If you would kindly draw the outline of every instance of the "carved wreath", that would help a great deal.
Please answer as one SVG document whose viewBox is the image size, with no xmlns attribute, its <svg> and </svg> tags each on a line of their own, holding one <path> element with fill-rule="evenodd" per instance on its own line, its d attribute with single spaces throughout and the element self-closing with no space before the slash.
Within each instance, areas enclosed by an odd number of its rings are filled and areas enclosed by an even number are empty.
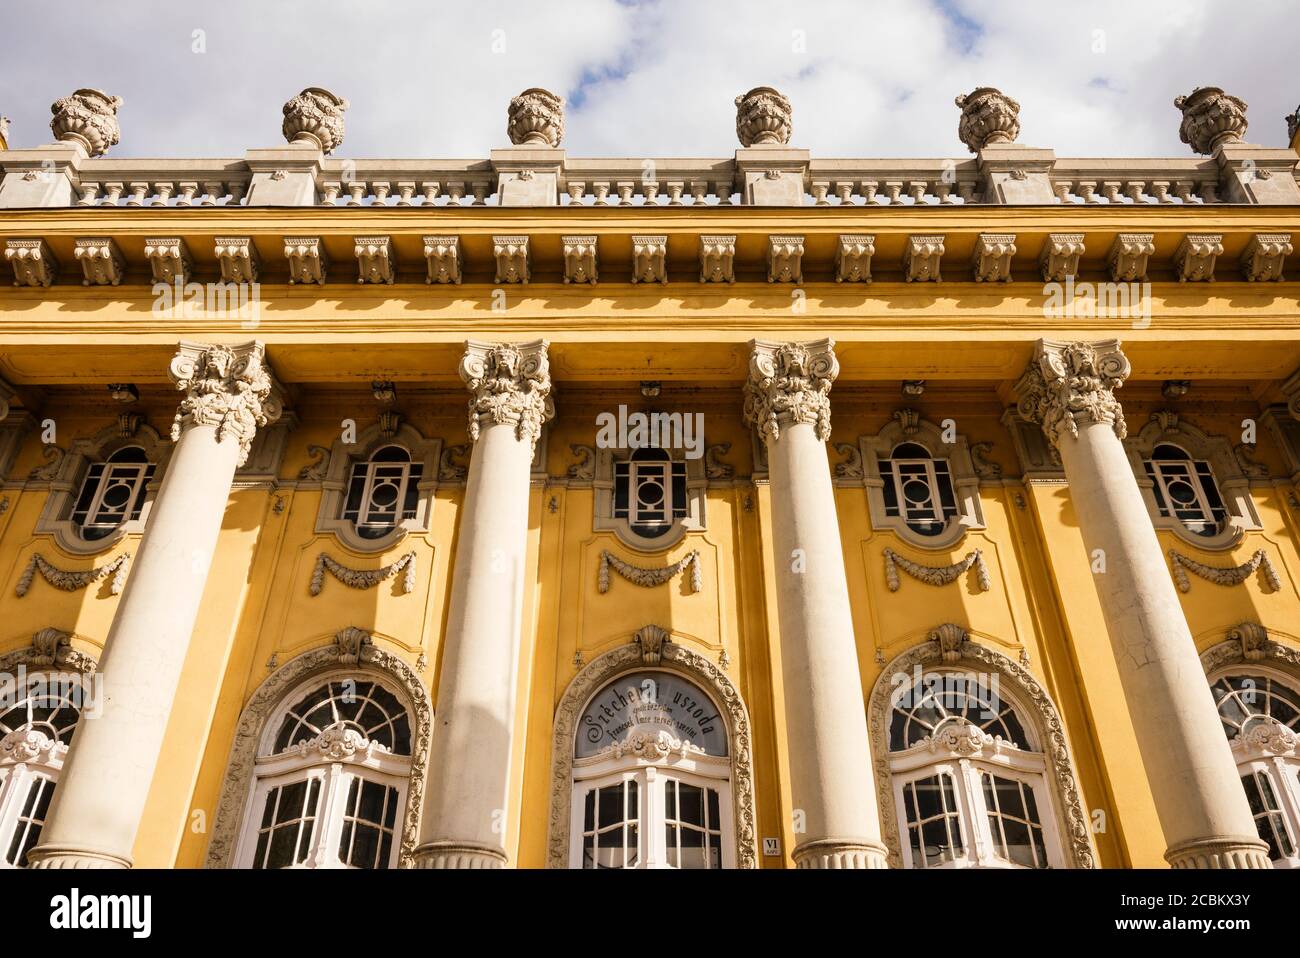
<svg viewBox="0 0 1300 958">
<path fill-rule="evenodd" d="M 24 597 L 29 591 L 37 571 L 49 585 L 64 591 L 75 591 L 111 575 L 110 593 L 118 596 L 123 590 L 131 558 L 131 553 L 124 553 L 102 566 L 83 571 L 65 571 L 53 566 L 38 552 L 32 557 L 18 581 L 15 592 L 18 597 Z"/>
<path fill-rule="evenodd" d="M 1066 832 L 1065 853 L 1071 868 L 1098 868 L 1090 837 L 1090 821 L 1085 809 L 1059 712 L 1047 692 L 1027 669 L 997 652 L 971 641 L 965 641 L 960 645 L 958 663 L 968 663 L 978 670 L 999 672 L 1019 691 L 1026 705 L 1031 706 L 1044 742 L 1048 782 L 1054 788 L 1058 807 L 1062 810 Z M 951 667 L 952 663 L 944 663 L 939 641 L 930 641 L 907 650 L 885 666 L 872 691 L 868 712 L 880 813 L 891 867 L 902 868 L 902 861 L 888 752 L 893 687 L 889 677 L 898 674 L 911 674 L 916 666 Z"/>
<path fill-rule="evenodd" d="M 692 550 L 689 554 L 670 566 L 658 569 L 650 569 L 634 566 L 607 551 L 602 551 L 598 569 L 597 585 L 598 591 L 603 594 L 608 592 L 610 587 L 610 572 L 611 568 L 623 578 L 636 585 L 649 588 L 664 584 L 690 567 L 689 591 L 693 593 L 698 592 L 703 588 L 701 563 L 698 551 Z"/>
<path fill-rule="evenodd" d="M 342 565 L 325 553 L 319 553 L 312 575 L 309 591 L 312 596 L 318 596 L 323 588 L 324 578 L 327 571 L 340 582 L 355 589 L 368 589 L 394 577 L 405 568 L 405 574 L 402 584 L 402 593 L 408 594 L 414 591 L 416 579 L 416 552 L 410 551 L 392 563 L 373 570 L 357 570 Z"/>
<path fill-rule="evenodd" d="M 1187 571 L 1216 584 L 1228 586 L 1241 584 L 1258 568 L 1273 592 L 1281 591 L 1281 581 L 1266 552 L 1262 549 L 1258 550 L 1245 562 L 1234 567 L 1224 568 L 1206 565 L 1170 549 L 1168 553 L 1174 578 L 1181 592 L 1190 592 L 1191 584 Z"/>
<path fill-rule="evenodd" d="M 569 868 L 570 808 L 572 793 L 572 769 L 577 721 L 582 709 L 596 692 L 622 673 L 643 667 L 641 644 L 634 641 L 619 647 L 595 659 L 574 678 L 564 693 L 556 713 L 552 749 L 552 776 L 548 868 Z M 718 700 L 728 725 L 736 830 L 736 854 L 737 868 L 757 868 L 756 826 L 751 735 L 748 714 L 738 690 L 717 665 L 707 658 L 671 642 L 665 642 L 662 650 L 661 667 L 676 672 L 701 685 Z"/>
<path fill-rule="evenodd" d="M 919 564 L 902 556 L 887 547 L 883 552 L 887 587 L 892 592 L 897 592 L 902 585 L 898 573 L 900 569 L 910 576 L 929 585 L 940 586 L 952 583 L 973 566 L 976 570 L 978 591 L 982 592 L 991 590 L 991 580 L 980 549 L 976 549 L 966 555 L 958 562 L 947 566 L 931 567 Z"/>
</svg>

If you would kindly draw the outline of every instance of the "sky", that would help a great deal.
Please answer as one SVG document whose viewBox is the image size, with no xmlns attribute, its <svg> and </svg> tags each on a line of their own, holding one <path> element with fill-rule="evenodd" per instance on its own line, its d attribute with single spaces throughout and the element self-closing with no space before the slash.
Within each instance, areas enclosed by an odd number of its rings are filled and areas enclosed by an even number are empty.
<svg viewBox="0 0 1300 958">
<path fill-rule="evenodd" d="M 239 157 L 248 149 L 279 145 L 282 103 L 306 86 L 322 86 L 351 101 L 340 158 L 486 157 L 488 150 L 509 145 L 505 132 L 507 101 L 526 87 L 544 86 L 567 99 L 565 147 L 572 157 L 724 157 L 736 150 L 734 97 L 757 85 L 775 86 L 793 102 L 793 145 L 821 157 L 961 157 L 954 97 L 982 85 L 996 86 L 1020 102 L 1021 143 L 1055 150 L 1058 156 L 1187 156 L 1173 99 L 1199 86 L 1217 85 L 1249 103 L 1249 143 L 1285 146 L 1286 116 L 1300 105 L 1300 18 L 1295 0 L 1090 0 L 1082 4 L 985 0 L 567 0 L 441 2 L 437 0 L 65 0 L 6 3 L 0 37 L 0 114 L 11 118 L 10 148 L 49 143 L 49 103 L 83 86 L 122 96 L 120 143 L 109 156 Z"/>
</svg>

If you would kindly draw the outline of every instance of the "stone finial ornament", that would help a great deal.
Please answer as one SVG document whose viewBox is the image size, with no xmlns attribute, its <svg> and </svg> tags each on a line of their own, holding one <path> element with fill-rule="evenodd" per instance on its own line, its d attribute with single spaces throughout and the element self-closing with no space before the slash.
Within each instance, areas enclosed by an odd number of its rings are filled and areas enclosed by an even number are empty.
<svg viewBox="0 0 1300 958">
<path fill-rule="evenodd" d="M 1247 105 L 1242 99 L 1227 94 L 1219 87 L 1200 87 L 1193 90 L 1189 95 L 1176 97 L 1173 104 L 1182 111 L 1183 117 L 1180 127 L 1180 139 L 1199 154 L 1212 155 L 1220 145 L 1241 142 L 1248 125 L 1246 117 Z"/>
<path fill-rule="evenodd" d="M 969 94 L 959 95 L 954 102 L 962 111 L 959 121 L 958 136 L 973 154 L 988 146 L 1014 142 L 1020 131 L 1020 125 L 1018 121 L 1019 103 L 994 87 L 978 87 Z"/>
<path fill-rule="evenodd" d="M 507 134 L 512 144 L 519 146 L 536 146 L 558 148 L 564 136 L 564 99 L 544 89 L 532 87 L 511 99 L 508 110 Z"/>
<path fill-rule="evenodd" d="M 53 117 L 50 126 L 57 140 L 74 144 L 84 150 L 89 157 L 100 156 L 121 140 L 116 114 L 123 103 L 122 99 L 99 90 L 84 88 L 57 100 L 50 106 Z"/>
<path fill-rule="evenodd" d="M 792 108 L 788 99 L 772 87 L 757 87 L 736 98 L 734 102 L 737 109 L 736 132 L 742 147 L 787 145 L 790 141 L 792 130 Z"/>
<path fill-rule="evenodd" d="M 284 103 L 282 131 L 285 138 L 290 144 L 299 143 L 316 147 L 329 154 L 340 146 L 344 138 L 345 126 L 343 113 L 349 108 L 349 102 L 322 88 L 308 87 Z"/>
</svg>

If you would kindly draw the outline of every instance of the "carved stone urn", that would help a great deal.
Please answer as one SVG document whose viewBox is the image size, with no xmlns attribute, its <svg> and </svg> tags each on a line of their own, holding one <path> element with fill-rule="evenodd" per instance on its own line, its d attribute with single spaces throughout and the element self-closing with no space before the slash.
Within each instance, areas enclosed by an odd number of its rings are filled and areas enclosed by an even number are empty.
<svg viewBox="0 0 1300 958">
<path fill-rule="evenodd" d="M 736 98 L 734 102 L 737 109 L 736 122 L 736 132 L 741 145 L 746 148 L 768 145 L 785 145 L 790 142 L 792 130 L 792 109 L 789 100 L 772 87 L 757 87 Z"/>
<path fill-rule="evenodd" d="M 959 121 L 958 136 L 971 152 L 975 153 L 991 145 L 1012 143 L 1019 134 L 1020 126 L 1018 121 L 1019 103 L 994 87 L 979 87 L 968 94 L 956 96 L 955 103 L 962 111 Z"/>
<path fill-rule="evenodd" d="M 99 90 L 84 88 L 57 100 L 50 106 L 53 117 L 50 126 L 57 140 L 72 143 L 84 149 L 89 157 L 98 157 L 120 141 L 120 132 L 116 116 L 117 109 L 123 105 L 122 99 Z"/>
<path fill-rule="evenodd" d="M 557 148 L 562 140 L 564 131 L 564 99 L 542 88 L 531 88 L 512 98 L 509 104 L 507 134 L 512 144 L 519 146 L 537 146 Z"/>
<path fill-rule="evenodd" d="M 1176 97 L 1174 104 L 1183 114 L 1180 130 L 1180 139 L 1199 154 L 1210 155 L 1222 144 L 1241 142 L 1248 125 L 1246 117 L 1247 104 L 1239 98 L 1227 94 L 1219 87 L 1201 87 L 1193 90 L 1189 95 Z"/>
<path fill-rule="evenodd" d="M 284 119 L 282 129 L 285 139 L 291 144 L 300 143 L 321 149 L 324 153 L 329 154 L 343 142 L 345 129 L 344 113 L 349 107 L 348 101 L 322 88 L 312 87 L 304 90 L 286 102 L 283 107 Z"/>
</svg>

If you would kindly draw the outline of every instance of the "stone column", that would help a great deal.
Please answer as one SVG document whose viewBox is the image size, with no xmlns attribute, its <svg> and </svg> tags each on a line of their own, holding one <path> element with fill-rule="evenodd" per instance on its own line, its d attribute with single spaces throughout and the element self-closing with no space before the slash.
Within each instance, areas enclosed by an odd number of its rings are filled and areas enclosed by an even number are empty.
<svg viewBox="0 0 1300 958">
<path fill-rule="evenodd" d="M 531 461 L 542 426 L 554 413 L 545 340 L 515 346 L 469 341 L 459 371 L 470 391 L 468 436 L 474 442 L 463 503 L 440 676 L 417 863 L 420 868 L 498 868 L 506 865 L 505 836 L 525 574 Z"/>
<path fill-rule="evenodd" d="M 1031 365 L 1017 385 L 1020 414 L 1040 424 L 1061 457 L 1127 701 L 1168 849 L 1165 857 L 1174 868 L 1270 868 L 1265 844 L 1259 840 L 1239 777 L 1162 552 L 1121 440 L 1127 435 L 1122 409 L 1114 394 L 1131 370 L 1117 339 L 1094 343 L 1039 341 Z"/>
<path fill-rule="evenodd" d="M 794 809 L 805 825 L 793 853 L 799 868 L 886 868 L 886 852 L 881 841 L 871 753 L 842 549 L 825 444 L 830 434 L 830 387 L 839 370 L 831 339 L 806 344 L 753 341 L 744 415 L 767 442 L 782 662 Z"/>
<path fill-rule="evenodd" d="M 83 718 L 68 755 L 39 844 L 29 853 L 32 866 L 40 868 L 128 868 L 224 514 L 235 469 L 244 462 L 257 428 L 278 417 L 281 407 L 278 389 L 265 362 L 263 344 L 254 341 L 233 347 L 182 342 L 171 364 L 170 375 L 184 394 L 171 428 L 175 447 L 107 638 L 100 668 L 103 681 L 99 715 Z"/>
</svg>

